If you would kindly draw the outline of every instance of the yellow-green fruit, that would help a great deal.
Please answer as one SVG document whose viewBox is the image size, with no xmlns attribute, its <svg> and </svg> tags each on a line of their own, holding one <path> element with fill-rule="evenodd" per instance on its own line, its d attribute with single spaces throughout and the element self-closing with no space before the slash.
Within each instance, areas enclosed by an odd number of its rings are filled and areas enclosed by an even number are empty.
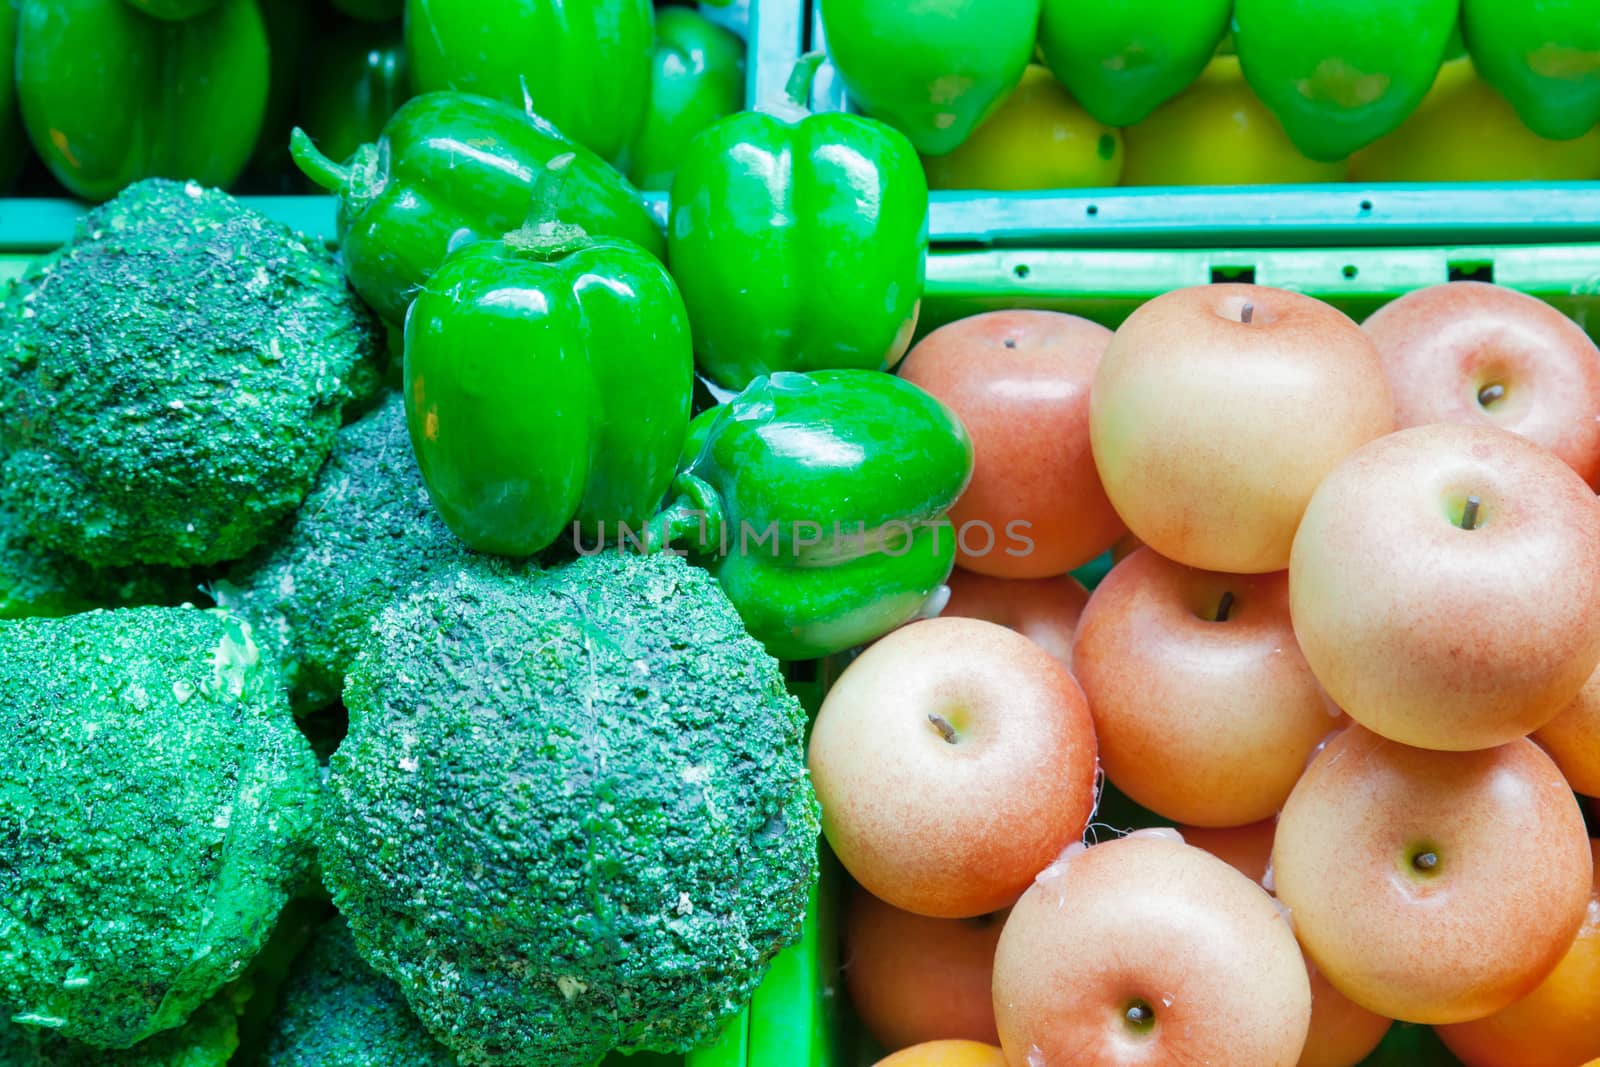
<svg viewBox="0 0 1600 1067">
<path fill-rule="evenodd" d="M 1152 113 L 1148 118 L 1124 131 L 1126 158 L 1122 176 L 1124 185 L 1227 185 L 1332 182 L 1344 179 L 1345 162 L 1321 163 L 1305 157 L 1291 142 L 1278 120 L 1247 86 L 1237 56 L 1217 56 L 1190 88 Z"/>
<path fill-rule="evenodd" d="M 1509 102 L 1475 72 L 1470 59 L 1463 57 L 1445 63 L 1423 103 L 1398 130 L 1356 154 L 1351 161 L 1350 178 L 1361 181 L 1472 181 L 1583 180 L 1600 178 L 1600 128 L 1573 140 L 1557 141 L 1541 138 L 1524 125 Z"/>
<path fill-rule="evenodd" d="M 923 158 L 931 189 L 1028 190 L 1116 185 L 1122 173 L 1124 156 L 1121 132 L 1096 121 L 1075 101 L 1044 66 L 1030 64 L 1016 90 L 961 146 L 947 155 Z"/>
</svg>

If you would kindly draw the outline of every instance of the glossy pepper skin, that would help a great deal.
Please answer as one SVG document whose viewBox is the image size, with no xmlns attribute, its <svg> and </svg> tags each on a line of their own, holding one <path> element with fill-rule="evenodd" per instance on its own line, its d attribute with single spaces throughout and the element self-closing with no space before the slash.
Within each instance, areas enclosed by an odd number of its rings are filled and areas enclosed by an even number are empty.
<svg viewBox="0 0 1600 1067">
<path fill-rule="evenodd" d="M 1227 31 L 1233 0 L 1044 0 L 1038 41 L 1046 64 L 1077 101 L 1097 120 L 1113 127 L 1134 125 L 1195 81 L 1215 52 Z"/>
<path fill-rule="evenodd" d="M 750 632 L 780 659 L 800 660 L 830 655 L 872 639 L 914 618 L 951 573 L 957 540 L 945 514 L 971 478 L 973 446 L 959 421 L 943 404 L 910 382 L 877 371 L 829 370 L 807 374 L 784 372 L 758 378 L 732 400 L 699 415 L 691 427 L 672 505 L 651 525 L 657 548 L 689 552 L 716 574 Z"/>
<path fill-rule="evenodd" d="M 15 98 L 13 69 L 18 12 L 14 0 L 0 0 L 0 193 L 4 192 L 16 178 L 26 158 L 27 146 Z"/>
<path fill-rule="evenodd" d="M 473 550 L 525 558 L 574 532 L 587 544 L 618 537 L 618 522 L 641 531 L 672 480 L 688 423 L 693 370 L 687 317 L 675 286 L 660 261 L 628 241 L 586 237 L 580 229 L 554 224 L 507 234 L 504 241 L 481 241 L 458 250 L 445 261 L 413 303 L 405 325 L 404 377 L 407 423 L 423 480 L 444 523 Z"/>
<path fill-rule="evenodd" d="M 1463 0 L 1462 14 L 1465 37 L 1477 71 L 1511 103 L 1525 124 L 1542 138 L 1567 141 L 1585 135 L 1600 121 L 1600 7 L 1591 0 Z"/>
<path fill-rule="evenodd" d="M 166 21 L 143 14 L 122 0 L 22 0 L 16 54 L 16 84 L 24 121 L 34 147 L 57 179 L 75 195 L 92 200 L 106 200 L 131 182 L 152 177 L 191 179 L 208 186 L 227 186 L 239 175 L 252 154 L 265 112 L 269 79 L 269 49 L 264 23 L 254 0 L 223 0 L 209 12 L 183 21 Z"/>
<path fill-rule="evenodd" d="M 1309 159 L 1326 162 L 1342 159 L 1397 128 L 1418 106 L 1434 82 L 1458 19 L 1460 0 L 1338 0 L 1236 0 L 1234 18 L 1236 47 L 1245 77 L 1256 94 L 1278 117 L 1292 141 Z"/>
<path fill-rule="evenodd" d="M 496 236 L 523 226 L 535 205 L 535 186 L 551 160 L 570 153 L 575 157 L 565 170 L 556 211 L 558 220 L 580 226 L 594 236 L 626 237 L 661 258 L 666 250 L 657 226 L 628 181 L 593 153 L 569 142 L 544 119 L 487 97 L 444 91 L 413 97 L 390 118 L 378 143 L 362 146 L 345 166 L 329 161 L 301 131 L 294 138 L 293 156 L 311 180 L 340 195 L 339 236 L 347 273 L 358 293 L 391 324 L 400 325 L 411 298 L 456 243 Z"/>
<path fill-rule="evenodd" d="M 388 120 L 410 95 L 403 44 L 399 23 L 348 22 L 332 30 L 316 47 L 307 77 L 302 80 L 300 110 L 305 128 L 328 159 L 348 160 L 362 144 L 378 141 Z"/>
<path fill-rule="evenodd" d="M 683 158 L 672 186 L 668 255 L 691 316 L 700 371 L 724 389 L 739 390 L 761 374 L 851 367 L 878 370 L 896 363 L 909 345 L 919 309 L 928 240 L 928 192 L 921 164 L 907 139 L 881 122 L 846 114 L 809 114 L 796 108 L 779 113 L 745 112 L 723 119 L 697 137 Z"/>
<path fill-rule="evenodd" d="M 853 101 L 866 113 L 897 127 L 923 154 L 938 155 L 955 149 L 1016 86 L 1033 54 L 1041 0 L 837 0 L 821 0 L 821 14 L 830 56 Z"/>
<path fill-rule="evenodd" d="M 543 115 L 570 139 L 613 161 L 632 140 L 643 122 L 649 101 L 654 9 L 649 0 L 406 0 L 405 34 L 414 85 L 419 92 L 450 89 L 487 95 Z"/>
<path fill-rule="evenodd" d="M 745 92 L 745 44 L 736 34 L 714 23 L 690 8 L 668 7 L 656 14 L 656 41 L 652 64 L 649 109 L 637 135 L 617 164 L 640 189 L 667 191 L 685 149 L 698 133 L 720 119 L 741 109 Z"/>
</svg>

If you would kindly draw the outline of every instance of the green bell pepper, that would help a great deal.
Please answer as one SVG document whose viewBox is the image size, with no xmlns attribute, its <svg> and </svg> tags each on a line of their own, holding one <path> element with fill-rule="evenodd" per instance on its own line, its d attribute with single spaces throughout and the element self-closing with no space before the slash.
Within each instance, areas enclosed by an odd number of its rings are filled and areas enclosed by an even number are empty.
<svg viewBox="0 0 1600 1067">
<path fill-rule="evenodd" d="M 265 112 L 269 79 L 269 49 L 265 26 L 254 0 L 225 0 L 205 14 L 177 22 L 150 18 L 121 0 L 21 0 L 15 74 L 22 115 L 33 145 L 58 180 L 75 195 L 92 200 L 108 199 L 133 181 L 154 177 L 194 180 L 208 186 L 226 186 L 238 177 L 252 154 Z"/>
<path fill-rule="evenodd" d="M 317 45 L 308 76 L 302 82 L 301 110 L 303 125 L 329 159 L 348 160 L 362 144 L 378 141 L 388 120 L 409 96 L 403 43 L 399 23 L 349 22 L 334 29 Z"/>
<path fill-rule="evenodd" d="M 745 88 L 745 44 L 737 35 L 688 8 L 664 8 L 656 15 L 656 40 L 651 77 L 650 102 L 644 124 L 617 164 L 640 189 L 666 191 L 670 186 L 679 161 L 694 136 L 719 119 L 741 110 Z"/>
<path fill-rule="evenodd" d="M 248 171 L 252 187 L 290 195 L 301 192 L 301 175 L 294 166 L 288 150 L 297 102 L 297 89 L 301 84 L 305 70 L 303 49 L 314 28 L 311 0 L 257 0 L 266 28 L 270 52 L 270 77 L 266 111 Z"/>
<path fill-rule="evenodd" d="M 15 179 L 26 159 L 27 146 L 16 104 L 13 71 L 18 13 L 15 0 L 0 0 L 0 192 L 4 192 Z"/>
<path fill-rule="evenodd" d="M 336 9 L 352 18 L 373 22 L 398 20 L 404 12 L 405 0 L 331 0 Z"/>
<path fill-rule="evenodd" d="M 1569 140 L 1583 136 L 1600 122 L 1600 11 L 1592 0 L 1528 0 L 1519 4 L 1502 0 L 1463 0 L 1464 34 L 1477 71 L 1511 103 L 1524 123 L 1539 136 L 1552 140 Z"/>
<path fill-rule="evenodd" d="M 570 530 L 583 541 L 608 539 L 620 523 L 641 531 L 673 479 L 689 416 L 694 367 L 687 317 L 676 288 L 661 262 L 629 241 L 588 237 L 578 228 L 548 223 L 458 248 L 429 279 L 406 318 L 404 368 L 406 412 L 411 438 L 427 490 L 446 525 L 472 549 L 519 558 L 539 551 Z"/>
<path fill-rule="evenodd" d="M 486 95 L 535 112 L 551 121 L 565 136 L 611 161 L 631 142 L 643 122 L 649 101 L 654 8 L 648 0 L 406 0 L 405 36 L 413 83 L 418 92 L 452 89 Z"/>
<path fill-rule="evenodd" d="M 812 115 L 796 105 L 777 105 L 771 113 L 745 112 L 723 119 L 699 135 L 685 153 L 672 186 L 668 256 L 690 312 L 700 370 L 727 390 L 738 390 L 763 373 L 851 367 L 878 370 L 897 362 L 910 343 L 919 310 L 928 241 L 928 190 L 920 161 L 906 137 L 876 120 L 838 113 Z M 803 100 L 818 56 L 800 64 L 790 86 L 793 100 Z"/>
<path fill-rule="evenodd" d="M 821 15 L 829 54 L 851 98 L 864 112 L 896 126 L 923 155 L 939 155 L 955 149 L 1015 89 L 1034 53 L 1042 0 L 839 0 L 821 0 Z"/>
<path fill-rule="evenodd" d="M 1235 0 L 1234 40 L 1246 81 L 1279 120 L 1298 149 L 1312 159 L 1322 162 L 1340 160 L 1397 128 L 1419 106 L 1438 73 L 1459 14 L 1460 0 L 1338 0 Z"/>
<path fill-rule="evenodd" d="M 588 150 L 567 141 L 543 119 L 487 97 L 442 91 L 413 97 L 392 116 L 377 144 L 363 145 L 346 165 L 336 164 L 316 149 L 302 129 L 294 132 L 291 154 L 312 181 L 341 196 L 338 230 L 347 274 L 359 294 L 390 323 L 399 324 L 414 293 L 457 243 L 516 230 L 526 222 L 534 205 L 535 186 L 553 158 L 575 154 L 560 187 L 559 220 L 581 226 L 593 235 L 627 238 L 664 258 L 664 241 L 654 220 L 626 179 Z"/>
<path fill-rule="evenodd" d="M 1078 0 L 1044 0 L 1038 43 L 1046 64 L 1089 114 L 1104 124 L 1120 127 L 1134 125 L 1194 82 L 1201 74 L 1227 32 L 1233 0 L 1098 0 L 1090 5 Z"/>
<path fill-rule="evenodd" d="M 875 638 L 916 617 L 952 571 L 957 538 L 945 514 L 967 485 L 973 467 L 972 444 L 960 422 L 941 402 L 907 381 L 875 371 L 833 370 L 807 374 L 784 372 L 758 378 L 729 402 L 701 414 L 690 428 L 673 503 L 650 524 L 650 548 L 688 552 L 715 573 L 749 629 L 777 658 L 799 660 L 831 655 Z"/>
</svg>

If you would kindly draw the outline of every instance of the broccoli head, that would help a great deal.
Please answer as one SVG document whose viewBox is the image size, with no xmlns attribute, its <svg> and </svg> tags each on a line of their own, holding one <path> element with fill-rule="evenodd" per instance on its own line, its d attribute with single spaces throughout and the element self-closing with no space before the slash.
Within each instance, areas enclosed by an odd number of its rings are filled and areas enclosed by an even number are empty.
<svg viewBox="0 0 1600 1067">
<path fill-rule="evenodd" d="M 467 1064 L 548 1067 L 593 1063 L 612 1048 L 674 1052 L 708 1043 L 747 1000 L 774 954 L 797 939 L 817 866 L 818 808 L 803 761 L 804 712 L 785 689 L 777 664 L 748 634 L 714 578 L 674 557 L 612 553 L 580 559 L 542 576 L 486 563 L 432 584 L 384 611 L 346 683 L 351 732 L 333 758 L 321 853 L 325 881 L 368 963 L 395 980 L 423 1023 Z"/>
<path fill-rule="evenodd" d="M 448 530 L 433 508 L 413 455 L 401 395 L 390 392 L 373 412 L 339 432 L 331 455 L 286 533 L 235 566 L 216 590 L 219 601 L 251 619 L 259 640 L 278 654 L 291 686 L 291 700 L 297 711 L 311 711 L 338 700 L 347 671 L 379 610 L 432 575 L 456 568 L 471 558 L 471 552 Z"/>
<path fill-rule="evenodd" d="M 288 981 L 267 1045 L 264 1067 L 367 1067 L 370 1063 L 389 1067 L 457 1067 L 456 1056 L 434 1040 L 418 1020 L 393 982 L 373 971 L 359 956 L 344 919 L 335 917 L 323 926 L 309 950 L 298 959 Z"/>
<path fill-rule="evenodd" d="M 108 1048 L 125 1048 L 179 1024 L 248 966 L 311 865 L 319 770 L 287 707 L 276 667 L 260 657 L 244 621 L 221 611 L 192 608 L 139 608 L 0 623 L 0 929 L 0 1019 Z"/>
<path fill-rule="evenodd" d="M 329 252 L 215 189 L 151 179 L 134 185 L 80 220 L 73 240 L 26 272 L 6 294 L 0 348 L 0 495 L 41 544 L 99 566 L 138 564 L 197 565 L 238 558 L 259 543 L 303 498 L 330 450 L 346 404 L 377 388 L 385 344 L 377 319 L 356 299 Z"/>
<path fill-rule="evenodd" d="M 198 576 L 184 569 L 124 567 L 98 568 L 42 546 L 23 527 L 13 511 L 0 502 L 0 620 L 37 616 L 58 616 L 104 607 L 168 604 L 202 600 Z"/>
<path fill-rule="evenodd" d="M 250 995 L 251 983 L 247 978 L 228 985 L 194 1012 L 183 1025 L 157 1034 L 126 1049 L 110 1051 L 56 1035 L 0 1021 L 0 1062 L 9 1067 L 228 1067 L 241 1044 L 237 1024 L 241 1008 Z"/>
</svg>

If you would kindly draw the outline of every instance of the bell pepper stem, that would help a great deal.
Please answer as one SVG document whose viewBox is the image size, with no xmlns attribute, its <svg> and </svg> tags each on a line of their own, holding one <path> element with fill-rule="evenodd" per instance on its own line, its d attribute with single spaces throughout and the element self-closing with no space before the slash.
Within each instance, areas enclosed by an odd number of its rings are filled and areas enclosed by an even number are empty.
<svg viewBox="0 0 1600 1067">
<path fill-rule="evenodd" d="M 812 90 L 817 72 L 826 55 L 825 51 L 817 50 L 802 55 L 796 62 L 785 87 L 785 95 L 793 105 L 803 110 L 809 110 Z"/>
<path fill-rule="evenodd" d="M 678 475 L 673 484 L 674 500 L 647 523 L 646 545 L 649 551 L 663 551 L 675 545 L 688 545 L 692 551 L 703 554 L 716 554 L 723 537 L 724 516 L 721 501 L 714 489 L 701 479 L 689 473 Z"/>
<path fill-rule="evenodd" d="M 291 155 L 298 168 L 314 183 L 330 192 L 339 193 L 348 188 L 352 172 L 350 167 L 336 163 L 320 151 L 306 132 L 300 126 L 292 129 L 290 149 Z"/>
</svg>

